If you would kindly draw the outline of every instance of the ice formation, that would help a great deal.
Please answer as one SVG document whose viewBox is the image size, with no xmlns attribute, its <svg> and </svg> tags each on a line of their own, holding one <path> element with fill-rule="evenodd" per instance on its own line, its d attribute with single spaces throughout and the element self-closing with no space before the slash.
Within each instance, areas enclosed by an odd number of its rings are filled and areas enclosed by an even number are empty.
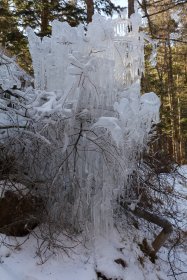
<svg viewBox="0 0 187 280">
<path fill-rule="evenodd" d="M 67 24 L 56 21 L 52 22 L 52 34 L 50 38 L 44 36 L 43 40 L 36 36 L 31 28 L 27 29 L 35 79 L 35 98 L 30 108 L 33 117 L 37 122 L 41 121 L 46 124 L 40 132 L 40 136 L 50 139 L 49 143 L 55 143 L 58 160 L 56 166 L 52 162 L 50 170 L 55 170 L 51 186 L 51 207 L 55 219 L 69 224 L 77 229 L 97 235 L 109 233 L 113 226 L 113 212 L 117 205 L 116 201 L 121 195 L 125 199 L 130 199 L 130 176 L 137 167 L 137 163 L 150 138 L 150 132 L 153 124 L 159 122 L 159 112 L 160 102 L 158 97 L 153 93 L 140 94 L 140 80 L 144 67 L 144 34 L 138 30 L 141 23 L 141 16 L 137 12 L 129 19 L 119 19 L 111 20 L 98 15 L 94 15 L 93 22 L 88 25 L 86 35 L 82 24 L 73 28 Z"/>
<path fill-rule="evenodd" d="M 63 179 L 58 185 L 58 203 L 65 201 L 67 206 L 63 205 L 63 210 L 66 214 L 70 208 L 72 219 L 71 223 L 94 233 L 99 234 L 108 232 L 113 227 L 113 211 L 116 206 L 116 200 L 121 195 L 129 199 L 129 177 L 136 168 L 137 162 L 149 139 L 152 125 L 159 121 L 159 109 L 160 103 L 159 99 L 154 93 L 140 94 L 140 78 L 144 68 L 144 34 L 138 30 L 141 23 L 141 16 L 135 12 L 130 20 L 124 19 L 110 20 L 95 14 L 93 22 L 89 24 L 86 35 L 82 25 L 72 28 L 67 24 L 56 21 L 52 22 L 52 34 L 51 38 L 44 37 L 42 41 L 34 33 L 32 29 L 27 29 L 35 76 L 35 85 L 37 97 L 34 103 L 35 115 L 39 118 L 50 118 L 54 113 L 58 113 L 64 120 L 64 147 L 62 152 L 64 160 L 53 180 L 54 186 L 59 174 L 63 172 Z"/>
<path fill-rule="evenodd" d="M 28 120 L 26 116 L 26 109 L 25 105 L 31 102 L 32 98 L 30 95 L 33 95 L 33 89 L 29 87 L 31 77 L 24 72 L 16 63 L 14 59 L 7 56 L 2 52 L 0 52 L 0 141 L 6 141 L 8 135 L 12 135 L 22 127 L 23 128 L 26 124 Z"/>
</svg>

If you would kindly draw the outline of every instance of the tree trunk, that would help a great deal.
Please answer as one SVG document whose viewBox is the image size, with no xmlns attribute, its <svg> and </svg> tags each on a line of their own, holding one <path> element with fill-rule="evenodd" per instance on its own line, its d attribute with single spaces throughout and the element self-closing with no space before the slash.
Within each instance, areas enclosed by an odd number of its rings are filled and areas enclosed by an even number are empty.
<svg viewBox="0 0 187 280">
<path fill-rule="evenodd" d="M 179 135 L 179 130 L 178 132 L 179 126 L 178 127 L 179 122 L 178 117 L 179 119 L 178 112 L 178 103 L 176 91 L 176 86 L 174 81 L 173 70 L 173 57 L 171 43 L 169 39 L 168 39 L 168 94 L 170 95 L 171 113 L 171 125 L 172 133 L 173 151 L 173 155 L 177 163 L 178 162 L 180 161 L 179 157 L 180 159 L 179 153 L 180 155 L 179 142 L 180 144 Z M 168 38 L 169 38 L 169 34 L 168 33 Z"/>
<path fill-rule="evenodd" d="M 94 14 L 94 4 L 93 0 L 86 0 L 87 10 L 87 23 L 88 23 L 92 22 L 92 18 Z"/>
<path fill-rule="evenodd" d="M 135 12 L 134 5 L 134 0 L 128 0 L 128 17 L 129 19 L 131 15 Z"/>
<path fill-rule="evenodd" d="M 172 233 L 173 229 L 172 224 L 167 220 L 155 214 L 149 212 L 144 209 L 137 207 L 133 210 L 131 210 L 126 204 L 125 206 L 122 202 L 121 206 L 131 212 L 136 216 L 139 218 L 142 218 L 149 222 L 150 222 L 159 226 L 160 227 L 164 228 L 163 229 L 159 234 L 154 241 L 153 240 L 152 246 L 154 250 L 154 254 L 156 254 L 163 245 L 170 235 Z"/>
<path fill-rule="evenodd" d="M 43 37 L 48 34 L 48 30 L 49 18 L 49 5 L 48 1 L 44 0 L 42 0 L 42 4 L 41 19 L 41 36 Z"/>
</svg>

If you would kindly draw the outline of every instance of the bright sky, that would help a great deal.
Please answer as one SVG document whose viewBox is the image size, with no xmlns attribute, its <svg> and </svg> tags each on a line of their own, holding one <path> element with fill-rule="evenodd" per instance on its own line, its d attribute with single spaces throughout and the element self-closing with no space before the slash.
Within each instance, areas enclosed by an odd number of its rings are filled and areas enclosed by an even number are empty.
<svg viewBox="0 0 187 280">
<path fill-rule="evenodd" d="M 127 6 L 127 0 L 113 0 L 112 2 L 115 4 L 123 6 Z"/>
</svg>

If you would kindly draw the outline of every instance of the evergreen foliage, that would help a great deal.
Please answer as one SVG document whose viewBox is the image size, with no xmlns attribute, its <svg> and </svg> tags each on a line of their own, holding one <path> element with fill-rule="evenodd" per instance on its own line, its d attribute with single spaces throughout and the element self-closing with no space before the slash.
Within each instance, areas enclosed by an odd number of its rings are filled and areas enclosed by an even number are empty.
<svg viewBox="0 0 187 280">
<path fill-rule="evenodd" d="M 186 79 L 187 71 L 186 67 L 187 63 L 187 42 L 186 38 L 187 34 L 186 27 L 186 20 L 184 16 L 187 5 L 185 1 L 179 1 L 175 4 L 174 1 L 168 0 L 163 1 L 155 6 L 155 1 L 149 1 L 143 0 L 141 6 L 147 19 L 147 30 L 157 44 L 157 53 L 156 64 L 152 65 L 149 61 L 151 51 L 150 46 L 147 46 L 145 62 L 146 60 L 145 74 L 142 80 L 143 91 L 148 91 L 152 90 L 158 93 L 161 99 L 161 123 L 159 129 L 160 136 L 157 142 L 155 142 L 154 147 L 155 151 L 161 148 L 163 152 L 172 156 L 176 162 L 181 163 L 186 162 L 187 155 L 186 150 L 187 145 L 186 130 L 187 125 L 186 121 L 187 101 L 187 94 Z M 180 8 L 183 3 L 183 10 Z"/>
</svg>

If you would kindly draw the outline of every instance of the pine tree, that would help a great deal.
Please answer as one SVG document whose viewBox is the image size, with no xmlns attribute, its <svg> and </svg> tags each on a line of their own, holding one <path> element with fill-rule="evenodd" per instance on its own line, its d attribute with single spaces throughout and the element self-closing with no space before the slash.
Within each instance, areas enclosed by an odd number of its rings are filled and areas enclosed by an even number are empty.
<svg viewBox="0 0 187 280">
<path fill-rule="evenodd" d="M 183 118 L 185 102 L 184 100 L 187 100 L 187 91 L 185 88 L 185 73 L 186 69 L 185 62 L 187 54 L 187 50 L 185 42 L 185 34 L 184 21 L 181 10 L 170 0 L 166 0 L 156 6 L 154 5 L 154 1 L 149 1 L 143 0 L 141 6 L 147 19 L 150 34 L 153 39 L 157 39 L 158 44 L 157 53 L 157 65 L 153 68 L 148 61 L 150 51 L 149 47 L 146 52 L 146 71 L 143 80 L 143 87 L 144 91 L 156 91 L 160 96 L 162 104 L 161 111 L 161 119 L 160 132 L 161 136 L 155 149 L 160 149 L 170 154 L 177 162 L 181 163 L 186 160 L 185 149 L 187 139 L 183 128 L 185 128 L 185 118 Z M 174 38 L 172 34 L 181 34 L 180 37 Z"/>
<path fill-rule="evenodd" d="M 23 32 L 24 31 L 19 28 L 19 20 L 17 15 L 13 12 L 11 4 L 12 2 L 8 0 L 2 0 L 0 6 L 0 43 L 2 51 L 6 51 L 10 56 L 15 55 L 17 56 L 17 59 L 21 66 L 26 69 L 28 67 L 25 65 L 30 65 L 30 57 L 28 51 L 27 45 L 27 41 L 23 33 Z"/>
</svg>

